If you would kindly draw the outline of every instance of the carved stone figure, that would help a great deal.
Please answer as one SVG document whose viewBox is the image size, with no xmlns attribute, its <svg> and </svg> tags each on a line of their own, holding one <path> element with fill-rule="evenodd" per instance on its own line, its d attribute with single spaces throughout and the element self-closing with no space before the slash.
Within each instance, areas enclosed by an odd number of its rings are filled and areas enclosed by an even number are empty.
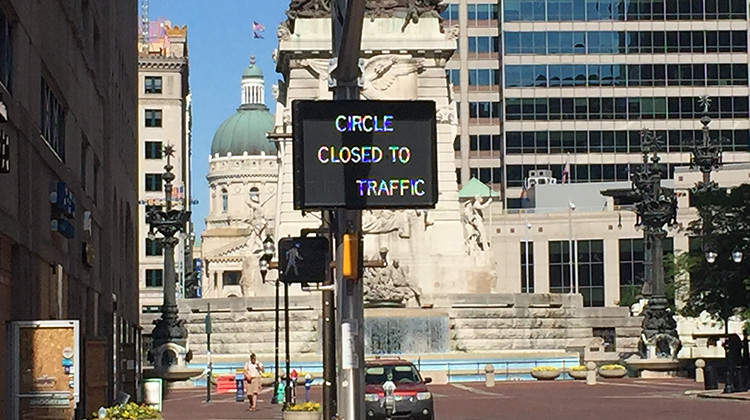
<svg viewBox="0 0 750 420">
<path fill-rule="evenodd" d="M 397 231 L 400 238 L 406 239 L 411 237 L 412 233 L 412 221 L 419 221 L 423 230 L 433 224 L 428 216 L 428 212 L 424 210 L 365 210 L 362 214 L 362 230 L 364 234 L 382 234 Z"/>
<path fill-rule="evenodd" d="M 369 18 L 392 17 L 401 17 L 407 19 L 407 23 L 411 21 L 416 22 L 419 17 L 439 17 L 439 15 L 447 6 L 447 4 L 441 4 L 443 0 L 367 0 L 365 7 L 365 16 Z M 331 0 L 291 0 L 289 7 L 286 13 L 289 19 L 293 20 L 297 18 L 322 18 L 330 16 L 331 6 Z"/>
<path fill-rule="evenodd" d="M 253 253 L 243 259 L 240 282 L 241 292 L 243 296 L 253 296 L 253 292 L 258 282 L 258 278 L 260 277 L 259 254 Z"/>
<path fill-rule="evenodd" d="M 438 123 L 457 124 L 457 120 L 455 116 L 454 107 L 454 103 L 449 104 L 444 106 L 437 110 L 436 115 L 436 122 Z"/>
<path fill-rule="evenodd" d="M 318 80 L 318 98 L 325 98 L 329 91 L 328 82 L 328 72 L 329 62 L 325 59 L 301 59 L 298 64 L 305 69 Z"/>
<path fill-rule="evenodd" d="M 458 39 L 460 35 L 460 30 L 458 25 L 452 25 L 449 30 L 445 35 L 448 40 Z"/>
<path fill-rule="evenodd" d="M 367 306 L 394 306 L 403 307 L 412 297 L 416 299 L 417 305 L 421 306 L 421 302 L 420 298 L 422 293 L 421 289 L 410 280 L 409 271 L 405 266 L 401 265 L 399 261 L 395 260 L 389 264 L 387 258 L 388 248 L 384 247 L 379 250 L 379 255 L 373 257 L 373 259 L 379 259 L 387 264 L 385 267 L 372 268 L 366 268 L 363 277 L 363 296 Z"/>
<path fill-rule="evenodd" d="M 283 22 L 278 25 L 276 34 L 279 41 L 285 41 L 290 39 L 291 37 L 291 33 L 290 29 L 286 23 L 284 22 Z"/>
<path fill-rule="evenodd" d="M 489 246 L 489 239 L 486 233 L 484 222 L 484 209 L 488 209 L 491 204 L 491 198 L 487 198 L 483 201 L 481 196 L 477 196 L 464 202 L 462 214 L 462 223 L 463 221 L 466 240 L 467 251 L 470 255 L 474 251 L 479 250 L 486 251 Z"/>
<path fill-rule="evenodd" d="M 387 54 L 373 57 L 366 61 L 364 67 L 364 87 L 362 93 L 363 98 L 375 100 L 380 99 L 414 99 L 418 98 L 417 85 L 418 74 L 424 70 L 424 64 L 410 55 L 395 55 Z"/>
<path fill-rule="evenodd" d="M 264 227 L 267 225 L 267 221 L 263 213 L 262 205 L 261 205 L 259 197 L 257 194 L 251 194 L 250 198 L 246 202 L 249 212 L 249 218 L 245 220 L 251 227 L 255 228 Z"/>
</svg>

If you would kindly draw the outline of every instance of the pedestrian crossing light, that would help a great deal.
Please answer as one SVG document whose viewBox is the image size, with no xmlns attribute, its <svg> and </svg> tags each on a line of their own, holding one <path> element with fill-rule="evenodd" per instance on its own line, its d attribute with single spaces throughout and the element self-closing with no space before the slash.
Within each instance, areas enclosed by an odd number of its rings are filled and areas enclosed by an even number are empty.
<svg viewBox="0 0 750 420">
<path fill-rule="evenodd" d="M 326 280 L 328 271 L 328 267 L 330 259 L 328 240 L 324 237 L 288 237 L 280 239 L 278 244 L 279 262 L 279 277 L 282 282 L 287 283 L 320 283 Z"/>
<path fill-rule="evenodd" d="M 343 235 L 342 242 L 342 263 L 341 265 L 342 277 L 346 279 L 357 280 L 359 272 L 359 237 L 357 234 L 347 233 Z"/>
</svg>

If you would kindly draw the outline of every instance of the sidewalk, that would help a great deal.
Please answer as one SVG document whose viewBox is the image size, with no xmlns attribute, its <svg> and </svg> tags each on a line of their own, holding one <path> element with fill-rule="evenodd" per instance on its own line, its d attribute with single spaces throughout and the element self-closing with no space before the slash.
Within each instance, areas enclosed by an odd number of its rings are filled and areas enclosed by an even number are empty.
<svg viewBox="0 0 750 420">
<path fill-rule="evenodd" d="M 730 400 L 739 400 L 750 401 L 750 391 L 744 392 L 727 393 L 723 393 L 723 389 L 718 389 L 714 390 L 710 390 L 688 391 L 685 392 L 686 395 L 696 395 L 701 398 L 727 399 Z"/>
<path fill-rule="evenodd" d="M 235 402 L 235 393 L 226 393 L 218 394 L 212 393 L 210 403 L 205 403 L 206 389 L 180 389 L 170 390 L 163 403 L 163 412 L 166 420 L 190 420 L 194 419 L 209 420 L 277 420 L 282 418 L 281 405 L 271 404 L 271 388 L 265 388 L 261 390 L 256 412 L 249 411 L 249 402 L 246 397 L 245 402 Z M 320 387 L 314 387 L 311 391 L 311 400 L 320 402 Z M 304 387 L 297 387 L 298 396 L 298 400 L 304 400 Z"/>
</svg>

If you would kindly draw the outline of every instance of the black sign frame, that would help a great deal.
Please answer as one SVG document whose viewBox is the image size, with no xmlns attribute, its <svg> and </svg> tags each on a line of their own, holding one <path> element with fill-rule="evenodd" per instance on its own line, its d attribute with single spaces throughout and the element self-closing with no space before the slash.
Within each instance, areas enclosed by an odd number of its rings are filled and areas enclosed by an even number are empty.
<svg viewBox="0 0 750 420">
<path fill-rule="evenodd" d="M 278 245 L 279 263 L 278 261 L 279 280 L 284 283 L 290 284 L 297 283 L 320 283 L 324 282 L 328 275 L 328 266 L 331 259 L 330 252 L 329 242 L 326 237 L 318 236 L 312 237 L 286 237 L 279 240 Z M 289 255 L 288 251 L 293 248 L 297 248 L 293 257 L 293 269 L 289 263 Z M 292 272 L 295 269 L 296 273 Z"/>
<path fill-rule="evenodd" d="M 436 107 L 434 101 L 378 101 L 356 100 L 334 101 L 312 100 L 296 100 L 292 102 L 293 124 L 293 150 L 294 208 L 298 210 L 348 209 L 353 210 L 434 208 L 438 199 Z M 327 145 L 333 146 L 321 153 L 335 156 L 334 148 L 344 146 L 351 147 L 360 146 L 362 157 L 366 147 L 379 148 L 384 156 L 379 163 L 320 164 L 321 148 Z M 373 116 L 369 122 L 370 132 L 342 132 L 336 127 L 348 127 L 346 120 L 336 120 L 341 115 Z M 394 146 L 409 148 L 409 161 L 392 161 L 394 152 L 387 148 Z M 364 183 L 376 181 L 379 187 L 375 196 L 370 196 L 372 184 Z M 378 122 L 373 121 L 375 115 L 381 118 Z M 386 120 L 385 115 L 391 115 L 391 120 Z M 374 128 L 379 124 L 381 132 Z M 389 127 L 392 131 L 384 133 Z"/>
</svg>

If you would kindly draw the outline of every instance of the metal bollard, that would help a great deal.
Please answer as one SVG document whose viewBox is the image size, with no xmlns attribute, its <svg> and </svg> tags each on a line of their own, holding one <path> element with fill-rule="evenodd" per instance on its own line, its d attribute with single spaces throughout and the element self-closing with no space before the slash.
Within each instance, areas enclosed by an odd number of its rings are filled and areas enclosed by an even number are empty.
<svg viewBox="0 0 750 420">
<path fill-rule="evenodd" d="M 485 367 L 485 386 L 488 387 L 493 387 L 495 386 L 495 382 L 494 367 L 492 364 L 487 364 Z"/>
<path fill-rule="evenodd" d="M 597 372 L 596 370 L 597 366 L 595 362 L 589 361 L 586 365 L 587 369 L 586 380 L 586 384 L 589 385 L 596 385 L 597 381 L 596 376 L 597 378 Z"/>
<path fill-rule="evenodd" d="M 701 359 L 697 359 L 695 362 L 695 368 L 696 366 L 695 374 L 695 378 L 696 382 L 700 383 L 704 383 L 705 380 L 704 369 L 706 365 L 705 360 Z"/>
</svg>

